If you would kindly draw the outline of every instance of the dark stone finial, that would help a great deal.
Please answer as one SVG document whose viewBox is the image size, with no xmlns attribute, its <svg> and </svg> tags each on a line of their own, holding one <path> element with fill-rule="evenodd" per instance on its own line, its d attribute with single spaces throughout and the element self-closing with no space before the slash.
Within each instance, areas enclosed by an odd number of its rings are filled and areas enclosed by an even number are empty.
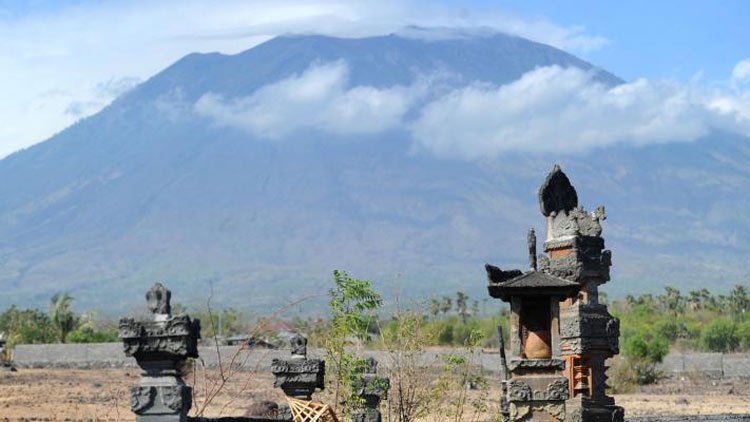
<svg viewBox="0 0 750 422">
<path fill-rule="evenodd" d="M 537 269 L 536 243 L 536 236 L 534 228 L 530 228 L 527 237 L 527 242 L 529 257 L 529 265 L 531 270 L 536 271 Z"/>
<path fill-rule="evenodd" d="M 539 190 L 538 197 L 541 211 L 544 216 L 549 216 L 564 211 L 569 212 L 578 206 L 578 201 L 577 192 L 559 166 L 555 164 L 552 170 L 547 176 L 544 183 Z"/>
<path fill-rule="evenodd" d="M 291 352 L 292 356 L 306 357 L 307 353 L 307 338 L 299 334 L 295 334 L 290 340 L 291 348 Z"/>
<path fill-rule="evenodd" d="M 154 314 L 171 315 L 171 291 L 162 285 L 163 284 L 156 282 L 146 294 L 146 298 L 149 310 Z"/>
<path fill-rule="evenodd" d="M 369 373 L 373 374 L 377 373 L 378 362 L 376 361 L 374 357 L 369 357 L 365 360 L 364 373 Z"/>
</svg>

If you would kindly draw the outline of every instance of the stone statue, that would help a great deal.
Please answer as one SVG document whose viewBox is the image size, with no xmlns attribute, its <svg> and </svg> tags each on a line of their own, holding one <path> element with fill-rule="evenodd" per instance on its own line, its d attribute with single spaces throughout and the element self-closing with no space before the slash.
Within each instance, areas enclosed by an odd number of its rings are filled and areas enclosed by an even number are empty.
<svg viewBox="0 0 750 422">
<path fill-rule="evenodd" d="M 171 314 L 171 291 L 166 288 L 160 283 L 156 282 L 146 294 L 146 298 L 149 310 L 154 314 L 158 314 L 167 315 Z"/>
</svg>

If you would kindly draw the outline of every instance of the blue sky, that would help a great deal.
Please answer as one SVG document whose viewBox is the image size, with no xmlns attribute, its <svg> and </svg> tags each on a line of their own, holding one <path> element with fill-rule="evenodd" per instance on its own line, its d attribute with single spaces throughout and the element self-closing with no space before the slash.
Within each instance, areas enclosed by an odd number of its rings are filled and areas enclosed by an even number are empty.
<svg viewBox="0 0 750 422">
<path fill-rule="evenodd" d="M 599 35 L 609 40 L 603 48 L 580 55 L 628 80 L 640 77 L 670 78 L 687 81 L 700 71 L 708 79 L 725 79 L 729 70 L 739 61 L 750 56 L 750 1 L 724 1 L 720 2 L 664 0 L 660 1 L 631 0 L 622 2 L 586 1 L 564 2 L 556 1 L 524 0 L 520 1 L 502 2 L 506 7 L 528 17 L 542 17 L 564 27 L 584 26 L 587 33 Z M 498 2 L 482 1 L 485 8 Z"/>
<path fill-rule="evenodd" d="M 734 68 L 743 60 L 750 59 L 750 1 L 724 1 L 720 7 L 709 7 L 709 2 L 665 1 L 594 2 L 492 1 L 444 1 L 390 0 L 370 1 L 314 0 L 238 1 L 209 2 L 193 0 L 66 1 L 0 1 L 0 121 L 0 157 L 43 140 L 81 118 L 97 112 L 119 94 L 189 53 L 217 51 L 233 55 L 278 34 L 292 32 L 315 32 L 343 36 L 363 36 L 389 33 L 405 25 L 436 26 L 488 27 L 559 47 L 590 61 L 626 79 L 673 80 L 683 84 L 727 88 Z M 741 97 L 721 98 L 721 106 L 745 109 L 747 97 L 744 90 Z"/>
</svg>

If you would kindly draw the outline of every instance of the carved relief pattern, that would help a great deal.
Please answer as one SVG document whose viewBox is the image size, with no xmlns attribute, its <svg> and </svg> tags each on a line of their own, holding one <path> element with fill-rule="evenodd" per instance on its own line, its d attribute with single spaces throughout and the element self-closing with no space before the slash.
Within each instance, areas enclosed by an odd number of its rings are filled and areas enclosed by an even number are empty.
<svg viewBox="0 0 750 422">
<path fill-rule="evenodd" d="M 549 400 L 567 400 L 569 397 L 569 383 L 567 378 L 559 378 L 548 385 L 546 391 L 545 397 Z"/>
<path fill-rule="evenodd" d="M 130 403 L 131 411 L 137 414 L 141 413 L 152 405 L 156 391 L 154 387 L 137 386 L 130 389 Z"/>
<path fill-rule="evenodd" d="M 508 383 L 508 395 L 510 401 L 527 401 L 531 400 L 532 396 L 532 391 L 531 387 L 527 384 L 521 381 L 515 380 L 510 380 Z"/>
<path fill-rule="evenodd" d="M 191 320 L 187 315 L 181 315 L 162 321 L 136 321 L 131 318 L 124 318 L 120 320 L 118 328 L 118 335 L 123 341 L 125 354 L 130 357 L 137 353 L 152 352 L 165 352 L 188 357 L 197 357 L 197 341 L 200 331 L 200 320 Z"/>
<path fill-rule="evenodd" d="M 561 401 L 569 399 L 569 386 L 567 378 L 559 378 L 548 384 L 544 391 L 534 390 L 525 382 L 518 380 L 510 380 L 507 385 L 508 389 L 508 400 L 513 402 L 524 401 Z"/>
<path fill-rule="evenodd" d="M 190 388 L 182 385 L 176 385 L 172 386 L 167 386 L 159 387 L 160 389 L 161 400 L 164 405 L 175 411 L 181 410 L 185 408 L 189 409 L 191 404 L 191 399 Z"/>
</svg>

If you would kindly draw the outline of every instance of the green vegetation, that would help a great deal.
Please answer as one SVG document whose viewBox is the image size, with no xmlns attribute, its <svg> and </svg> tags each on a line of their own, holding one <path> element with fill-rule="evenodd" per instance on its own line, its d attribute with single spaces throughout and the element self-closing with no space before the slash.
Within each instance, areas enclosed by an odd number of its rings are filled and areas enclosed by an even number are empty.
<svg viewBox="0 0 750 422">
<path fill-rule="evenodd" d="M 324 343 L 326 351 L 326 361 L 331 367 L 332 371 L 325 372 L 333 395 L 333 402 L 336 410 L 340 409 L 343 415 L 348 415 L 361 405 L 360 398 L 355 392 L 355 385 L 358 375 L 362 373 L 366 364 L 365 360 L 355 351 L 348 347 L 358 345 L 357 341 L 365 341 L 369 339 L 368 328 L 374 321 L 375 312 L 382 304 L 382 297 L 372 289 L 370 281 L 354 279 L 343 271 L 333 271 L 335 286 L 329 292 L 330 329 Z"/>
<path fill-rule="evenodd" d="M 93 315 L 77 315 L 71 308 L 74 298 L 68 294 L 57 293 L 52 297 L 47 312 L 36 309 L 20 309 L 13 305 L 0 315 L 0 332 L 5 332 L 9 347 L 18 344 L 25 344 L 65 342 L 74 343 L 112 342 L 117 340 L 116 327 L 114 323 L 104 321 L 97 322 Z"/>
</svg>

